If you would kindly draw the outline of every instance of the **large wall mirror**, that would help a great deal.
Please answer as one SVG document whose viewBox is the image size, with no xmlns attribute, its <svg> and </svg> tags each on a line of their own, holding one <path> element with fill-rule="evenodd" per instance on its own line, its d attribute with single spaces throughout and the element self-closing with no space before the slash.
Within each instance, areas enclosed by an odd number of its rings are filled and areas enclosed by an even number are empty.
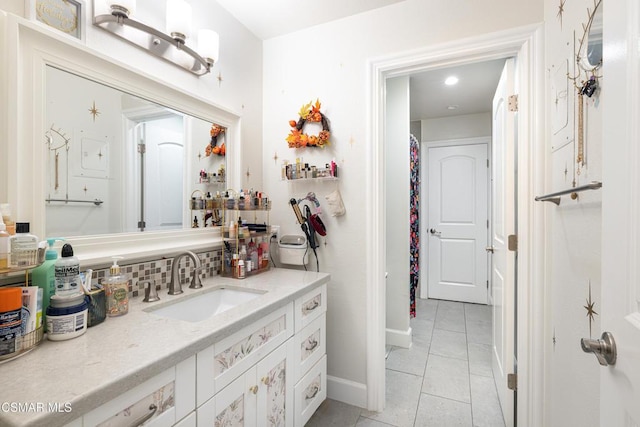
<svg viewBox="0 0 640 427">
<path fill-rule="evenodd" d="M 152 231 L 188 228 L 192 226 L 188 204 L 191 194 L 214 194 L 225 188 L 226 157 L 219 147 L 226 149 L 225 132 L 221 132 L 214 140 L 216 150 L 206 149 L 211 144 L 211 128 L 222 128 L 216 123 L 184 113 L 60 69 L 47 64 L 46 75 L 45 122 L 48 126 L 43 135 L 47 149 L 46 211 L 45 232 L 47 236 L 82 236 L 142 231 Z M 202 226 L 218 226 L 210 219 L 199 218 Z"/>
<path fill-rule="evenodd" d="M 20 17 L 7 15 L 4 19 L 8 34 L 4 58 L 17 64 L 4 71 L 7 97 L 16 101 L 7 112 L 6 128 L 1 130 L 7 155 L 0 163 L 6 170 L 7 181 L 0 195 L 12 205 L 17 221 L 30 221 L 32 232 L 42 239 L 46 237 L 64 237 L 72 243 L 81 261 L 100 263 L 115 254 L 140 257 L 162 255 L 184 249 L 210 248 L 221 243 L 219 227 L 192 228 L 190 197 L 195 190 L 199 194 L 214 193 L 233 186 L 239 163 L 240 114 L 136 71 L 104 55 L 63 37 L 59 37 Z M 217 137 L 217 144 L 225 143 L 226 155 L 205 155 L 211 140 L 210 133 L 214 124 L 225 132 Z M 225 170 L 225 179 L 213 178 L 202 183 L 201 172 L 206 171 L 209 178 Z M 139 152 L 141 143 L 145 146 L 144 155 Z"/>
</svg>

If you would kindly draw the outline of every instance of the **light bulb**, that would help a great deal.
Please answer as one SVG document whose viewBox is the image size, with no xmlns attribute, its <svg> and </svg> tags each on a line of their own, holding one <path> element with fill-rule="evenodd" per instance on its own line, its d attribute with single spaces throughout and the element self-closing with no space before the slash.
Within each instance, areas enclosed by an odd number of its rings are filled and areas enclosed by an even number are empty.
<svg viewBox="0 0 640 427">
<path fill-rule="evenodd" d="M 191 36 L 191 28 L 192 8 L 185 0 L 167 0 L 167 13 L 166 30 L 171 36 L 171 37 L 184 43 L 186 39 Z"/>
<path fill-rule="evenodd" d="M 218 61 L 219 57 L 219 36 L 217 32 L 207 29 L 201 29 L 198 33 L 198 53 L 209 62 L 214 63 Z"/>
</svg>

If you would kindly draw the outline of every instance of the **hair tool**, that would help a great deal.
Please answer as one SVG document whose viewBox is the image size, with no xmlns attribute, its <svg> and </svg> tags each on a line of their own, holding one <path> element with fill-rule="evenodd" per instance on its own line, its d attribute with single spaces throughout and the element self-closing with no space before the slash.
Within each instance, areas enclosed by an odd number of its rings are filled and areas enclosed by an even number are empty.
<svg viewBox="0 0 640 427">
<path fill-rule="evenodd" d="M 309 207 L 305 205 L 308 217 L 306 218 L 302 215 L 299 207 L 298 202 L 295 198 L 291 198 L 289 203 L 290 203 L 300 225 L 302 230 L 306 236 L 309 247 L 313 250 L 316 261 L 317 267 L 317 271 L 319 271 L 319 263 L 316 251 L 318 245 L 315 240 L 315 232 L 308 218 L 311 216 Z"/>
<path fill-rule="evenodd" d="M 290 203 L 296 216 L 299 223 L 312 249 L 316 247 L 315 244 L 315 239 L 313 235 L 313 229 L 309 227 L 308 223 L 308 219 L 303 216 L 301 212 L 297 201 L 295 198 L 291 198 Z"/>
</svg>

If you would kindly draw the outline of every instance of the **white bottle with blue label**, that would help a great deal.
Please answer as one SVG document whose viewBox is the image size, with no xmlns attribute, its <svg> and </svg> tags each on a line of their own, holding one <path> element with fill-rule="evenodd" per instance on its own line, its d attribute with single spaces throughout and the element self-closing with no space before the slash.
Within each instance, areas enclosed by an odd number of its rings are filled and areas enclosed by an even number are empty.
<svg viewBox="0 0 640 427">
<path fill-rule="evenodd" d="M 62 246 L 61 257 L 56 261 L 54 269 L 55 275 L 55 295 L 62 297 L 74 296 L 75 295 L 82 294 L 82 282 L 80 272 L 79 260 L 74 256 L 72 247 L 69 243 Z"/>
</svg>

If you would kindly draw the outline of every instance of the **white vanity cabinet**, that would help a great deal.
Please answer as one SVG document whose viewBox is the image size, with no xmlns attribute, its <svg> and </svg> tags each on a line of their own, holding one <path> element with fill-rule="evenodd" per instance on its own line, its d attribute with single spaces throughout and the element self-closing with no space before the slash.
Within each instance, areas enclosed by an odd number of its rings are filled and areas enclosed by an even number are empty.
<svg viewBox="0 0 640 427">
<path fill-rule="evenodd" d="M 197 354 L 197 427 L 212 426 L 277 426 L 302 427 L 326 397 L 326 285 L 322 285 L 292 302 L 202 351 Z"/>
<path fill-rule="evenodd" d="M 102 427 L 139 425 L 146 421 L 145 426 L 156 427 L 173 426 L 195 410 L 195 397 L 196 357 L 192 356 L 174 367 L 168 369 L 146 381 L 123 393 L 119 396 L 84 415 L 82 419 L 84 426 L 98 426 Z"/>
</svg>

